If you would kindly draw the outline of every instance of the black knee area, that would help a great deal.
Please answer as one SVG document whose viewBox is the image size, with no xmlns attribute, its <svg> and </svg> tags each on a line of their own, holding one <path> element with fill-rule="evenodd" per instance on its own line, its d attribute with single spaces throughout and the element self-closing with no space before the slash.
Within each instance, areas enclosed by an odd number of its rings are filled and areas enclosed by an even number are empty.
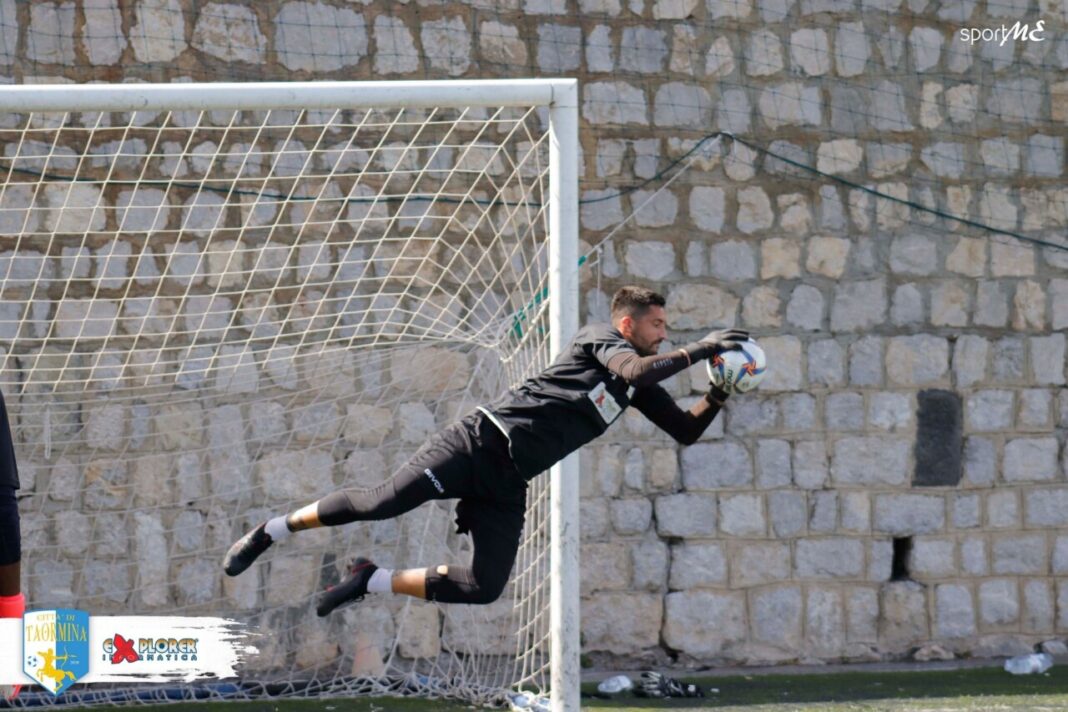
<svg viewBox="0 0 1068 712">
<path fill-rule="evenodd" d="M 487 605 L 497 600 L 503 592 L 510 574 L 510 569 L 502 572 L 489 570 L 477 573 L 475 568 L 456 566 L 440 566 L 428 569 L 426 580 L 426 592 L 428 600 L 446 603 L 459 603 L 477 605 Z"/>
<path fill-rule="evenodd" d="M 0 566 L 13 564 L 21 561 L 21 543 L 20 522 L 16 495 L 13 487 L 0 486 Z"/>
<path fill-rule="evenodd" d="M 327 526 L 336 526 L 356 521 L 380 520 L 395 517 L 411 508 L 404 509 L 390 486 L 386 483 L 373 489 L 354 489 L 335 492 L 318 501 L 317 512 L 320 522 Z"/>
</svg>

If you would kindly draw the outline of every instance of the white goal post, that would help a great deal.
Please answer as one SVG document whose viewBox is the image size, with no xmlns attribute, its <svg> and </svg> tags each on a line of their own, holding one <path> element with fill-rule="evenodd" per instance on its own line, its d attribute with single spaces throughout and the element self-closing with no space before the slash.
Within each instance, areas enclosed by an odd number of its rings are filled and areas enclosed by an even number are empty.
<svg viewBox="0 0 1068 712">
<path fill-rule="evenodd" d="M 498 689 L 550 691 L 555 710 L 579 710 L 578 456 L 566 458 L 529 494 L 527 532 L 505 601 L 485 615 L 416 604 L 376 605 L 366 626 L 358 609 L 324 628 L 312 623 L 306 579 L 336 575 L 334 555 L 364 545 L 397 564 L 432 565 L 413 556 L 465 556 L 468 545 L 438 527 L 450 514 L 438 507 L 401 525 L 346 534 L 330 531 L 265 564 L 255 580 L 221 581 L 221 551 L 255 516 L 306 501 L 390 467 L 416 448 L 419 438 L 548 363 L 579 328 L 577 82 L 567 79 L 451 81 L 0 86 L 0 386 L 9 402 L 23 474 L 23 519 L 30 530 L 23 562 L 32 606 L 76 605 L 95 613 L 225 613 L 252 620 L 279 641 L 258 663 L 295 694 L 340 694 L 398 689 L 484 701 Z M 104 531 L 104 513 L 126 531 Z M 356 627 L 362 642 L 336 639 Z"/>
</svg>

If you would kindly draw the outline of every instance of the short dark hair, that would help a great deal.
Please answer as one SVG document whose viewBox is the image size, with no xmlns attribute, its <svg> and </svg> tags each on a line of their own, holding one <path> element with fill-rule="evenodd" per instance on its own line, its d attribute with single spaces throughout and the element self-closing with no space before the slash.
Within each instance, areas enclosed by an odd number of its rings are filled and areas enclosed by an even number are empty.
<svg viewBox="0 0 1068 712">
<path fill-rule="evenodd" d="M 660 294 L 650 289 L 634 285 L 627 285 L 616 291 L 612 299 L 611 308 L 611 317 L 614 322 L 623 316 L 640 317 L 652 306 L 665 307 L 666 299 Z"/>
</svg>

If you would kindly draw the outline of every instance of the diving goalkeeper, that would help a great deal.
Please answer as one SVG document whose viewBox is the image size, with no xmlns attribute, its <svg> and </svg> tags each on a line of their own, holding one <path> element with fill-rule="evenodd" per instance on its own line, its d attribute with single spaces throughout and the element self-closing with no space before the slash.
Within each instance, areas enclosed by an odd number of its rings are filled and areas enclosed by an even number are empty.
<svg viewBox="0 0 1068 712">
<path fill-rule="evenodd" d="M 738 346 L 749 334 L 741 329 L 716 330 L 698 341 L 660 356 L 657 349 L 666 337 L 665 298 L 645 287 L 625 286 L 615 293 L 611 306 L 612 323 L 586 325 L 547 369 L 516 387 L 492 404 L 480 408 L 436 434 L 390 479 L 373 489 L 338 491 L 293 512 L 262 523 L 233 544 L 224 560 L 224 572 L 233 577 L 245 571 L 265 550 L 300 530 L 396 517 L 432 499 L 460 499 L 456 509 L 458 533 L 470 533 L 474 545 L 470 566 L 447 565 L 392 571 L 381 568 L 364 558 L 356 558 L 339 584 L 328 589 L 318 598 L 317 613 L 322 616 L 369 593 L 397 593 L 445 603 L 489 604 L 499 598 L 510 576 L 524 522 L 527 481 L 601 434 L 631 405 L 683 445 L 695 442 L 715 418 L 728 394 L 713 387 L 689 411 L 681 409 L 658 383 L 702 359 Z"/>
</svg>

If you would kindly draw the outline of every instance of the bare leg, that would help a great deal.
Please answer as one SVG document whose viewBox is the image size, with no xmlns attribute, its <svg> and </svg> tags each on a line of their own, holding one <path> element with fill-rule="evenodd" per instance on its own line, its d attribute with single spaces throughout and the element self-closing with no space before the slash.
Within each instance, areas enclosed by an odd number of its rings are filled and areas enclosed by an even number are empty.
<svg viewBox="0 0 1068 712">
<path fill-rule="evenodd" d="M 323 527 L 318 515 L 318 501 L 300 508 L 286 516 L 286 524 L 291 531 L 299 531 L 309 529 Z"/>
<path fill-rule="evenodd" d="M 425 600 L 426 596 L 426 568 L 395 570 L 391 578 L 392 593 L 406 595 Z M 438 571 L 443 574 L 447 572 L 447 566 L 438 566 Z"/>
<path fill-rule="evenodd" d="M 21 579 L 20 562 L 16 562 L 11 564 L 0 566 L 0 596 L 14 596 L 19 594 L 21 590 Z"/>
</svg>

